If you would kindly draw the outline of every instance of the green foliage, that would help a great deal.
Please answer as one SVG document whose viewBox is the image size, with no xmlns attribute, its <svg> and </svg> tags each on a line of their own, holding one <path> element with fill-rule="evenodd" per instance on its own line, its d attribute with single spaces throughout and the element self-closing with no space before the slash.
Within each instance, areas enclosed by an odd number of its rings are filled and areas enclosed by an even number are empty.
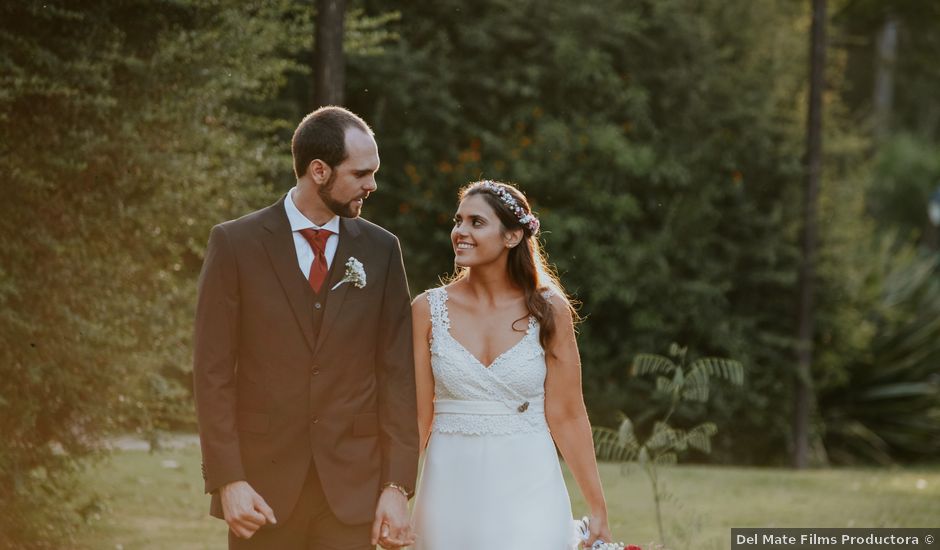
<svg viewBox="0 0 940 550">
<path fill-rule="evenodd" d="M 353 59 L 350 69 L 350 104 L 375 126 L 383 154 L 382 185 L 371 209 L 404 214 L 381 220 L 402 237 L 414 288 L 430 287 L 452 264 L 448 235 L 456 188 L 480 176 L 515 181 L 527 192 L 543 222 L 545 245 L 587 318 L 580 333 L 586 399 L 596 423 L 616 426 L 618 411 L 627 411 L 642 432 L 650 429 L 658 408 L 634 396 L 676 385 L 669 370 L 650 380 L 621 377 L 623 358 L 678 338 L 709 354 L 735 356 L 751 366 L 748 392 L 728 393 L 722 388 L 689 387 L 687 396 L 699 398 L 675 412 L 680 421 L 704 413 L 726 428 L 714 438 L 714 460 L 767 464 L 786 461 L 794 363 L 801 159 L 804 146 L 805 58 L 809 18 L 804 5 L 782 2 L 747 3 L 631 2 L 608 1 L 583 5 L 489 0 L 468 13 L 459 2 L 392 4 L 402 15 L 399 40 L 379 59 Z M 844 376 L 844 358 L 865 349 L 876 330 L 869 317 L 878 307 L 878 284 L 864 277 L 865 248 L 879 228 L 868 221 L 859 188 L 873 170 L 889 175 L 873 185 L 868 197 L 880 197 L 898 181 L 892 200 L 869 199 L 869 213 L 888 206 L 898 212 L 892 219 L 924 220 L 923 205 L 907 190 L 916 176 L 919 197 L 932 178 L 904 174 L 904 156 L 888 151 L 875 165 L 867 160 L 871 144 L 858 124 L 852 99 L 830 94 L 826 99 L 826 164 L 819 218 L 822 224 L 814 381 L 821 389 Z M 832 47 L 827 78 L 839 90 L 849 87 L 855 53 Z M 710 372 L 704 369 L 687 375 L 704 381 Z M 929 165 L 926 148 L 917 166 Z"/>
<path fill-rule="evenodd" d="M 861 348 L 840 358 L 843 366 L 840 377 L 830 380 L 821 389 L 820 406 L 825 426 L 825 445 L 831 460 L 841 463 L 872 462 L 889 465 L 899 459 L 928 460 L 940 454 L 940 377 L 936 371 L 940 359 L 940 284 L 937 258 L 920 255 L 909 245 L 898 249 L 890 240 L 886 239 L 871 251 L 866 275 L 877 284 L 878 305 L 868 313 L 867 321 L 872 327 L 872 335 Z"/>
<path fill-rule="evenodd" d="M 789 429 L 786 417 L 793 352 L 800 162 L 803 138 L 802 93 L 805 83 L 805 14 L 801 5 L 788 2 L 605 1 L 588 3 L 489 0 L 473 4 L 449 0 L 438 2 L 366 2 L 367 10 L 393 9 L 401 13 L 400 40 L 380 58 L 350 60 L 348 104 L 374 124 L 382 155 L 381 181 L 367 213 L 401 236 L 413 289 L 428 288 L 452 268 L 449 232 L 458 187 L 480 177 L 514 181 L 526 191 L 542 221 L 544 242 L 566 285 L 582 303 L 587 319 L 580 329 L 586 399 L 596 422 L 613 426 L 621 409 L 642 423 L 648 404 L 634 397 L 648 392 L 647 381 L 622 377 L 624 361 L 638 350 L 661 348 L 677 338 L 711 355 L 737 357 L 754 366 L 751 392 L 710 401 L 711 415 L 735 427 L 720 434 L 715 458 L 759 462 L 779 460 Z"/>
<path fill-rule="evenodd" d="M 744 366 L 738 361 L 720 358 L 699 358 L 686 365 L 687 348 L 673 343 L 670 347 L 670 358 L 653 354 L 637 354 L 630 369 L 633 376 L 656 375 L 657 385 L 651 400 L 662 398 L 668 403 L 662 418 L 655 421 L 650 435 L 641 444 L 634 432 L 634 423 L 624 414 L 617 430 L 601 427 L 593 428 L 598 458 L 602 460 L 628 461 L 638 457 L 642 463 L 647 460 L 659 460 L 660 456 L 671 455 L 664 460 L 673 462 L 678 452 L 694 449 L 707 453 L 711 451 L 711 437 L 717 433 L 717 426 L 712 421 L 699 424 L 687 430 L 671 427 L 669 421 L 683 402 L 707 402 L 712 378 L 719 378 L 739 387 L 744 385 Z M 672 374 L 668 378 L 660 374 Z"/>
<path fill-rule="evenodd" d="M 358 56 L 376 56 L 384 52 L 384 46 L 399 40 L 399 35 L 389 29 L 389 25 L 400 20 L 401 15 L 397 12 L 389 12 L 374 16 L 367 15 L 362 8 L 352 8 L 347 14 L 344 24 L 344 51 L 351 55 Z"/>
<path fill-rule="evenodd" d="M 893 137 L 880 147 L 866 197 L 866 207 L 883 232 L 896 232 L 914 241 L 921 240 L 924 231 L 937 231 L 929 223 L 927 215 L 927 204 L 931 193 L 940 186 L 940 145 L 930 143 L 906 134 L 901 134 Z"/>
<path fill-rule="evenodd" d="M 120 427 L 193 425 L 189 392 L 189 338 L 194 284 L 209 226 L 271 199 L 259 179 L 269 162 L 288 162 L 261 140 L 248 141 L 242 131 L 256 122 L 229 109 L 229 103 L 266 98 L 292 64 L 284 59 L 291 46 L 282 33 L 292 30 L 283 2 L 252 6 L 225 0 L 216 2 L 86 2 L 78 9 L 65 2 L 7 3 L 0 9 L 2 149 L 0 169 L 6 174 L 0 228 L 0 426 L 0 530 L 9 546 L 40 546 L 55 533 L 68 537 L 67 500 L 60 496 L 80 459 L 94 452 L 101 437 Z"/>
<path fill-rule="evenodd" d="M 71 472 L 98 447 L 101 438 L 116 430 L 138 429 L 156 444 L 161 430 L 194 427 L 190 385 L 190 334 L 194 288 L 209 227 L 274 201 L 273 182 L 290 173 L 289 149 L 280 133 L 296 124 L 296 112 L 281 120 L 282 104 L 270 101 L 293 79 L 310 73 L 304 64 L 294 61 L 312 47 L 313 11 L 308 3 L 289 0 L 248 3 L 233 0 L 164 2 L 155 0 L 95 1 L 77 6 L 67 2 L 7 3 L 0 9 L 0 168 L 6 175 L 0 227 L 0 395 L 0 534 L 0 545 L 43 545 L 57 533 L 67 539 L 75 518 L 65 497 Z M 347 46 L 353 54 L 370 55 L 395 36 L 382 28 L 397 15 L 367 16 L 353 9 L 348 18 Z"/>
<path fill-rule="evenodd" d="M 915 192 L 930 162 L 923 144 L 902 136 L 888 141 L 874 159 L 859 162 L 841 176 L 826 179 L 820 203 L 820 218 L 828 222 L 823 227 L 819 271 L 817 331 L 813 377 L 818 397 L 817 460 L 839 463 L 884 463 L 929 459 L 937 455 L 937 387 L 936 370 L 940 340 L 936 313 L 939 309 L 937 258 L 925 251 L 918 252 L 911 237 L 917 237 L 914 227 L 926 221 L 926 193 Z M 868 147 L 837 126 L 830 134 L 828 147 L 840 154 L 857 156 Z M 904 174 L 904 165 L 910 167 L 910 174 Z"/>
<path fill-rule="evenodd" d="M 542 220 L 546 247 L 587 317 L 580 334 L 587 402 L 597 423 L 615 426 L 622 410 L 634 421 L 598 435 L 598 450 L 625 461 L 642 434 L 648 463 L 675 461 L 681 451 L 695 450 L 694 458 L 779 464 L 788 439 L 795 322 L 797 250 L 808 21 L 805 4 L 783 1 L 604 0 L 591 3 L 523 0 L 354 2 L 347 17 L 348 103 L 375 127 L 383 160 L 379 190 L 365 214 L 401 236 L 413 289 L 428 287 L 452 267 L 449 226 L 458 187 L 480 176 L 513 181 L 527 191 Z M 266 204 L 293 183 L 287 144 L 297 120 L 308 111 L 313 18 L 309 1 L 93 0 L 86 2 L 6 2 L 0 9 L 0 169 L 5 174 L 0 219 L 0 529 L 0 546 L 45 540 L 96 503 L 70 496 L 69 475 L 111 430 L 137 428 L 156 438 L 162 429 L 191 427 L 189 330 L 196 279 L 209 226 Z M 936 9 L 910 3 L 895 8 L 906 30 L 898 81 L 898 126 L 913 133 L 887 142 L 875 162 L 866 161 L 870 145 L 857 121 L 872 55 L 838 45 L 831 49 L 826 110 L 826 178 L 819 208 L 823 222 L 814 382 L 820 396 L 820 432 L 832 460 L 920 458 L 936 451 L 936 271 L 904 246 L 871 251 L 876 230 L 899 229 L 904 236 L 923 227 L 922 193 L 936 182 L 937 101 L 922 90 L 935 88 L 935 34 L 921 31 L 935 21 Z M 732 356 L 749 365 L 746 393 L 710 384 L 716 377 L 740 385 L 742 370 L 721 360 L 699 359 L 686 367 L 666 357 L 636 355 L 636 350 L 660 348 L 678 338 L 708 356 Z M 837 28 L 848 39 L 878 28 L 886 5 L 865 0 L 838 3 Z M 623 377 L 627 356 L 640 376 Z M 70 511 L 46 504 L 72 501 Z"/>
<path fill-rule="evenodd" d="M 630 369 L 634 376 L 656 375 L 657 384 L 653 398 L 660 397 L 667 399 L 668 407 L 662 418 L 655 421 L 650 435 L 642 442 L 635 435 L 633 422 L 625 414 L 617 430 L 596 426 L 592 428 L 596 455 L 599 460 L 639 463 L 650 481 L 660 539 L 666 541 L 661 509 L 667 495 L 659 475 L 658 466 L 677 464 L 680 453 L 693 449 L 708 455 L 712 450 L 711 439 L 719 432 L 714 422 L 702 422 L 689 429 L 677 429 L 668 422 L 683 401 L 704 402 L 708 400 L 710 377 L 723 379 L 735 386 L 744 386 L 744 366 L 738 361 L 719 358 L 700 358 L 686 365 L 687 348 L 674 343 L 670 347 L 668 357 L 651 354 L 637 354 Z"/>
<path fill-rule="evenodd" d="M 893 18 L 897 23 L 897 43 L 895 57 L 892 64 L 893 78 L 891 125 L 894 132 L 912 134 L 935 145 L 940 141 L 940 98 L 936 92 L 940 85 L 940 72 L 935 61 L 940 55 L 940 35 L 936 31 L 940 24 L 940 4 L 933 2 L 886 2 L 879 0 L 841 0 L 832 5 L 833 34 L 832 47 L 847 58 L 843 78 L 836 87 L 854 113 L 865 116 L 871 113 L 877 54 L 877 37 L 886 20 Z"/>
</svg>

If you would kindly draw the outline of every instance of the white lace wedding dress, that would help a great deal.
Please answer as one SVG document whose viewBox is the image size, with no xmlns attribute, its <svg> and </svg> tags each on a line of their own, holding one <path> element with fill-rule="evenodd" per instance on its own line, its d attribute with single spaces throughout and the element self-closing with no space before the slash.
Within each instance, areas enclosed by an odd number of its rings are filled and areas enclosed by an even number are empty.
<svg viewBox="0 0 940 550">
<path fill-rule="evenodd" d="M 450 332 L 446 289 L 438 288 L 427 292 L 432 320 L 431 361 L 435 387 L 434 418 L 415 503 L 416 550 L 569 550 L 577 547 L 569 498 L 544 412 L 545 356 L 539 341 L 539 324 L 530 316 L 527 333 L 517 344 L 496 358 L 490 366 L 486 367 L 455 339 Z"/>
</svg>

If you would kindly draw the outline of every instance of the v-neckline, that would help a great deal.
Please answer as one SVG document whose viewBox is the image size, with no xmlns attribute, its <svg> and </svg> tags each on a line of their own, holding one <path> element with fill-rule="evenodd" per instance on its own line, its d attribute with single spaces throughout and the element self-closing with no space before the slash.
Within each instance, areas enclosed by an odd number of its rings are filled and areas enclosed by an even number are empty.
<svg viewBox="0 0 940 550">
<path fill-rule="evenodd" d="M 489 365 L 486 365 L 455 337 L 451 331 L 449 309 L 447 302 L 449 299 L 449 295 L 445 287 L 441 287 L 444 296 L 442 301 L 444 317 L 445 317 L 444 329 L 450 339 L 478 365 L 484 369 L 489 370 L 501 360 L 505 356 L 520 346 L 529 336 L 533 328 L 533 317 L 529 315 L 527 321 L 527 329 L 521 338 L 506 350 L 496 356 Z"/>
</svg>

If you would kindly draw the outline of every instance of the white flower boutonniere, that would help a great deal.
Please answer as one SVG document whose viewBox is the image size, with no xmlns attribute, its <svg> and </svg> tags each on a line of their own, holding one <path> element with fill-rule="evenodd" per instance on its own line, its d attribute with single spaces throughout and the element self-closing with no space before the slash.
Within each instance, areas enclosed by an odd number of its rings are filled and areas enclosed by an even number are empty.
<svg viewBox="0 0 940 550">
<path fill-rule="evenodd" d="M 359 260 L 354 257 L 350 257 L 345 264 L 345 273 L 343 279 L 330 289 L 334 290 L 345 283 L 352 283 L 355 287 L 360 289 L 366 287 L 366 275 L 363 264 Z"/>
</svg>

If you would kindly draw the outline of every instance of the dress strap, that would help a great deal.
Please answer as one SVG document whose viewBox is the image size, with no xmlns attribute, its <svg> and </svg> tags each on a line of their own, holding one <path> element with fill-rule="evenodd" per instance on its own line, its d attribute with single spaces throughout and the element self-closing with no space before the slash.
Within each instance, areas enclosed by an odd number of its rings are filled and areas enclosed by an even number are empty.
<svg viewBox="0 0 940 550">
<path fill-rule="evenodd" d="M 446 303 L 447 294 L 443 287 L 439 287 L 427 291 L 427 298 L 429 303 L 432 327 L 446 330 L 450 329 Z"/>
</svg>

